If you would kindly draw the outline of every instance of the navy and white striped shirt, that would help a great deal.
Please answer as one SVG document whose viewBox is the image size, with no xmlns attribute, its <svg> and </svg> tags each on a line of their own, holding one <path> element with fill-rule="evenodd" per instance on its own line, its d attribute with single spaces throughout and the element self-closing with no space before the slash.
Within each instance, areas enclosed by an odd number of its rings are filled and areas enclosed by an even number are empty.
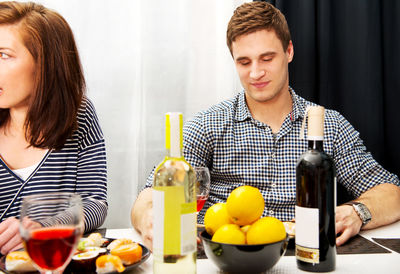
<svg viewBox="0 0 400 274">
<path fill-rule="evenodd" d="M 257 187 L 262 193 L 266 203 L 263 216 L 273 216 L 283 221 L 291 220 L 294 216 L 294 206 L 296 202 L 296 165 L 300 155 L 308 149 L 308 142 L 299 138 L 302 122 L 306 107 L 314 104 L 305 100 L 290 90 L 293 101 L 293 110 L 285 119 L 277 135 L 273 135 L 269 126 L 253 118 L 246 104 L 244 90 L 232 99 L 223 102 L 197 114 L 193 119 L 184 125 L 184 157 L 193 166 L 208 166 L 211 174 L 210 196 L 199 215 L 199 222 L 203 222 L 205 211 L 213 204 L 220 202 L 225 202 L 230 192 L 237 187 L 243 185 L 249 185 Z M 326 110 L 325 116 L 324 141 L 324 151 L 333 157 L 337 168 L 337 181 L 342 184 L 356 197 L 375 185 L 386 182 L 400 185 L 398 178 L 385 170 L 377 163 L 366 149 L 358 133 L 342 115 L 332 110 Z M 148 179 L 146 187 L 152 186 L 152 173 Z"/>
<path fill-rule="evenodd" d="M 0 222 L 10 217 L 19 217 L 22 198 L 29 195 L 50 192 L 60 191 L 77 193 L 81 196 L 83 204 L 85 219 L 85 231 L 90 231 L 102 225 L 106 217 L 108 208 L 107 199 L 107 184 L 106 161 L 105 144 L 104 139 L 93 104 L 85 97 L 78 112 L 78 128 L 71 137 L 66 142 L 64 146 L 61 150 L 49 150 L 31 175 L 24 181 L 10 170 L 0 158 Z"/>
</svg>

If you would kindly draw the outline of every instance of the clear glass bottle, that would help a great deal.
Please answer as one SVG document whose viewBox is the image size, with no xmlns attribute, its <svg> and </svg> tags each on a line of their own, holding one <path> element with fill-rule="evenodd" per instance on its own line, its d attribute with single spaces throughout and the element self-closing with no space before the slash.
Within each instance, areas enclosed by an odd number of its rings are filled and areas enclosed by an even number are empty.
<svg viewBox="0 0 400 274">
<path fill-rule="evenodd" d="M 296 256 L 298 269 L 314 272 L 325 272 L 335 270 L 336 258 L 335 211 L 336 199 L 336 173 L 333 159 L 323 151 L 324 115 L 325 109 L 319 106 L 309 107 L 308 114 L 308 149 L 300 158 L 297 164 L 296 171 L 296 236 L 295 240 L 296 244 Z"/>
<path fill-rule="evenodd" d="M 197 232 L 196 223 L 196 197 L 195 182 L 196 178 L 193 168 L 185 160 L 182 154 L 182 137 L 183 119 L 181 113 L 166 113 L 166 146 L 167 154 L 163 161 L 159 164 L 154 173 L 153 190 L 153 245 L 154 265 L 153 269 L 154 273 L 161 273 L 165 274 L 170 273 L 196 273 L 196 265 L 197 247 L 196 236 Z"/>
</svg>

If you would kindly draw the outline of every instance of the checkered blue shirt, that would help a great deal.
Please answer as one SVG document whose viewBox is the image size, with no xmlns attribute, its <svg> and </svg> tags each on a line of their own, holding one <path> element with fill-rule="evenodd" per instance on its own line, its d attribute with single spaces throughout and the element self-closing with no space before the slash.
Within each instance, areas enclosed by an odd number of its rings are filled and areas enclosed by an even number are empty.
<svg viewBox="0 0 400 274">
<path fill-rule="evenodd" d="M 232 98 L 197 114 L 192 120 L 187 122 L 184 127 L 184 157 L 193 166 L 208 166 L 211 174 L 211 185 L 209 198 L 199 215 L 199 223 L 203 222 L 205 211 L 213 204 L 220 202 L 225 202 L 230 192 L 240 185 L 250 185 L 256 187 L 261 191 L 266 203 L 263 216 L 273 216 L 283 221 L 291 220 L 295 217 L 296 189 L 296 166 L 298 158 L 308 149 L 308 141 L 300 139 L 301 126 L 306 107 L 314 104 L 303 99 L 290 89 L 293 101 L 293 110 L 285 119 L 277 135 L 273 135 L 269 126 L 253 118 L 246 104 L 244 90 Z M 386 182 L 395 184 L 400 186 L 400 182 L 396 175 L 390 173 L 382 168 L 367 151 L 358 133 L 342 115 L 332 110 L 326 110 L 325 114 L 324 135 L 324 151 L 333 157 L 337 171 L 337 182 L 341 183 L 356 197 L 375 185 Z M 152 173 L 146 185 L 148 187 L 152 185 Z M 305 129 L 305 138 L 308 133 Z"/>
</svg>

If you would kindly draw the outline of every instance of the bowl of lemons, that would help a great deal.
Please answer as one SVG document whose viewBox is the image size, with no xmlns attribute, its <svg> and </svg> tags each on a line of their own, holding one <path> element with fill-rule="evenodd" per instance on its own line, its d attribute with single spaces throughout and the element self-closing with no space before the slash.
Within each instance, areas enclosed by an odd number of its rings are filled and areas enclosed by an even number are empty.
<svg viewBox="0 0 400 274">
<path fill-rule="evenodd" d="M 226 203 L 216 203 L 207 210 L 204 219 L 205 230 L 200 235 L 206 256 L 222 271 L 234 273 L 258 273 L 263 272 L 273 267 L 285 253 L 288 245 L 289 237 L 282 222 L 274 217 L 261 217 L 265 204 L 262 196 L 258 189 L 250 186 L 241 186 L 232 191 L 228 198 Z"/>
</svg>

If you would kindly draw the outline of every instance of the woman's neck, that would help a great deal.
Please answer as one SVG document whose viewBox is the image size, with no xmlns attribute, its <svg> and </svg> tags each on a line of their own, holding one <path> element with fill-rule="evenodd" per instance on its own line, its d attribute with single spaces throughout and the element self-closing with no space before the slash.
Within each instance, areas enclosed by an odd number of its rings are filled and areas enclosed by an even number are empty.
<svg viewBox="0 0 400 274">
<path fill-rule="evenodd" d="M 27 136 L 25 128 L 26 112 L 18 110 L 10 110 L 10 117 L 7 123 L 0 128 L 0 156 L 10 169 L 19 169 L 28 167 L 40 162 L 47 151 L 47 149 L 38 148 L 30 145 L 29 141 L 27 140 Z"/>
<path fill-rule="evenodd" d="M 10 117 L 7 123 L 3 125 L 3 130 L 5 134 L 9 134 L 12 136 L 21 136 L 21 135 L 25 136 L 25 124 L 27 113 L 26 109 L 10 109 Z"/>
</svg>

